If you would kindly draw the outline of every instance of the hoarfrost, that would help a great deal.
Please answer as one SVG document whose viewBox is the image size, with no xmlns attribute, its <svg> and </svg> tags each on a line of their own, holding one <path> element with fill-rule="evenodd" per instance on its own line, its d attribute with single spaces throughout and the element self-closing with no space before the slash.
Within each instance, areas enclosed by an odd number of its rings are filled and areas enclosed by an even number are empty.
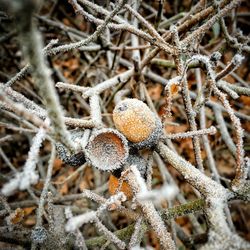
<svg viewBox="0 0 250 250">
<path fill-rule="evenodd" d="M 16 173 L 14 178 L 4 185 L 1 191 L 4 195 L 9 196 L 13 194 L 17 189 L 23 190 L 28 189 L 31 185 L 36 184 L 39 178 L 39 176 L 36 171 L 36 165 L 39 159 L 39 151 L 42 143 L 45 138 L 46 133 L 44 129 L 40 128 L 38 132 L 33 139 L 31 148 L 30 149 L 27 160 L 21 173 Z"/>
</svg>

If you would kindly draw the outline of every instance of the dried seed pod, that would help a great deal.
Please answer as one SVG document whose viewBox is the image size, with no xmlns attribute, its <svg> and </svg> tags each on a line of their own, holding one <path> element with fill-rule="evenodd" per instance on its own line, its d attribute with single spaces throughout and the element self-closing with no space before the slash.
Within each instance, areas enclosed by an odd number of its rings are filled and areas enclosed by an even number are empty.
<svg viewBox="0 0 250 250">
<path fill-rule="evenodd" d="M 122 170 L 118 169 L 118 170 L 113 171 L 111 175 L 110 176 L 108 185 L 109 191 L 110 194 L 113 195 L 117 193 L 119 191 L 123 192 L 126 195 L 127 199 L 131 199 L 133 197 L 133 193 L 132 190 L 129 185 L 126 181 L 123 181 L 120 178 Z M 140 172 L 141 176 L 144 178 L 146 171 L 146 162 L 140 155 L 136 154 L 130 154 L 127 159 L 126 163 L 124 165 L 130 166 L 132 165 L 136 165 L 136 166 Z M 120 181 L 122 181 L 122 184 L 120 186 Z"/>
<path fill-rule="evenodd" d="M 70 154 L 70 153 L 64 145 L 60 143 L 56 143 L 56 148 L 58 156 L 63 162 L 69 165 L 77 167 L 85 163 L 86 162 L 83 150 L 75 154 Z M 84 134 L 84 132 L 83 131 L 75 130 L 71 132 L 71 137 L 73 141 L 79 140 L 83 138 Z"/>
<path fill-rule="evenodd" d="M 108 185 L 109 189 L 109 193 L 112 195 L 115 195 L 117 192 L 120 185 L 119 180 L 120 182 L 119 178 L 118 178 L 112 174 L 111 174 L 109 179 L 109 183 Z M 130 187 L 127 182 L 123 181 L 121 185 L 121 187 L 119 191 L 123 192 L 126 195 L 127 199 L 131 199 L 133 197 L 133 193 L 131 188 Z"/>
<path fill-rule="evenodd" d="M 132 142 L 134 147 L 138 148 L 151 147 L 156 143 L 160 136 L 162 132 L 162 125 L 160 120 L 149 108 L 146 104 L 141 101 L 137 99 L 127 99 L 118 103 L 113 111 L 113 117 L 114 123 L 117 129 L 131 142 Z"/>
<path fill-rule="evenodd" d="M 128 156 L 128 144 L 126 138 L 120 133 L 114 129 L 101 129 L 93 134 L 90 138 L 85 151 L 85 155 L 88 161 L 95 167 L 101 170 L 107 171 L 111 171 L 120 168 L 125 163 Z"/>
</svg>

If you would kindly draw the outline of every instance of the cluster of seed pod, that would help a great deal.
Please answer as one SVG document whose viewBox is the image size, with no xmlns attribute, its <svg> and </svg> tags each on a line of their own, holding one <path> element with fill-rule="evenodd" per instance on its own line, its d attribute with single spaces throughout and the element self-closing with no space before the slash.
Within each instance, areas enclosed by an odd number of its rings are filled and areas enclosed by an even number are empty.
<svg viewBox="0 0 250 250">
<path fill-rule="evenodd" d="M 145 103 L 137 99 L 125 99 L 117 104 L 113 111 L 113 119 L 116 129 L 104 128 L 93 132 L 84 151 L 74 155 L 68 155 L 61 145 L 57 147 L 59 156 L 64 162 L 75 166 L 80 165 L 87 160 L 92 165 L 98 169 L 104 171 L 112 171 L 109 182 L 109 190 L 111 194 L 114 194 L 119 184 L 119 178 L 122 171 L 123 167 L 127 165 L 136 164 L 143 176 L 146 170 L 146 164 L 142 157 L 129 153 L 130 149 L 135 150 L 153 147 L 157 142 L 162 133 L 162 125 L 160 120 L 149 108 Z M 122 183 L 121 190 L 126 194 L 129 199 L 132 196 L 132 192 L 126 183 Z"/>
</svg>

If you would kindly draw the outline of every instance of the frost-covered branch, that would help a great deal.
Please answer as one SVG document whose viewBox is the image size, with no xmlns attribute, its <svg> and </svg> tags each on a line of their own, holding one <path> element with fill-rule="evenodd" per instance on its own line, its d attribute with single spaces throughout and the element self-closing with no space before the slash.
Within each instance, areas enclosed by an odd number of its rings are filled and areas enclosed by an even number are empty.
<svg viewBox="0 0 250 250">
<path fill-rule="evenodd" d="M 163 249 L 175 249 L 175 245 L 172 239 L 170 234 L 167 230 L 165 225 L 160 216 L 151 201 L 141 201 L 137 199 L 137 195 L 142 192 L 147 192 L 147 188 L 145 183 L 141 176 L 140 177 L 140 173 L 136 167 L 137 166 L 131 166 L 131 167 L 126 174 L 127 178 L 126 178 L 128 182 L 131 187 L 136 198 L 136 201 L 141 208 L 141 210 L 146 219 L 150 225 L 151 225 L 157 236 Z"/>
<path fill-rule="evenodd" d="M 27 189 L 32 185 L 37 183 L 39 179 L 39 176 L 36 170 L 36 165 L 38 162 L 39 158 L 39 154 L 40 148 L 42 143 L 45 138 L 46 133 L 44 129 L 45 128 L 40 128 L 33 140 L 32 145 L 28 154 L 28 157 L 26 162 L 23 168 L 23 171 L 19 173 L 16 173 L 15 177 L 5 184 L 4 185 L 1 191 L 4 195 L 8 196 L 13 194 L 17 189 L 23 190 Z"/>
<path fill-rule="evenodd" d="M 59 99 L 56 93 L 53 82 L 46 64 L 44 57 L 42 53 L 42 46 L 41 37 L 32 21 L 32 14 L 35 10 L 35 6 L 33 2 L 29 1 L 23 1 L 18 5 L 12 5 L 11 7 L 13 12 L 19 20 L 18 25 L 19 30 L 20 34 L 20 39 L 22 43 L 24 55 L 28 60 L 30 64 L 32 69 L 32 73 L 35 78 L 35 84 L 40 94 L 44 100 L 51 123 L 54 130 L 53 133 L 56 140 L 60 141 L 67 146 L 70 151 L 73 151 L 75 147 L 64 124 L 62 111 L 59 103 Z M 29 12 L 25 11 L 30 8 Z"/>
</svg>

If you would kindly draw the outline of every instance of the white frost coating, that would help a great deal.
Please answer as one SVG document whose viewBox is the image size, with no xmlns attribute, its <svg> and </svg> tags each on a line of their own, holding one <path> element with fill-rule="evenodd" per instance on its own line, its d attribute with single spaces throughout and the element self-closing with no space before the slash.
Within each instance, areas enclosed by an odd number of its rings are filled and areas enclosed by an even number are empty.
<svg viewBox="0 0 250 250">
<path fill-rule="evenodd" d="M 78 216 L 73 217 L 69 219 L 65 226 L 65 230 L 68 232 L 74 231 L 80 227 L 84 224 L 89 223 L 93 223 L 96 219 L 96 213 L 95 211 L 91 211 Z"/>
<path fill-rule="evenodd" d="M 215 73 L 212 68 L 211 65 L 209 57 L 201 55 L 193 55 L 191 59 L 187 60 L 185 68 L 185 70 L 184 70 L 182 75 L 184 76 L 185 75 L 189 65 L 194 61 L 199 61 L 205 64 L 207 71 L 212 81 L 215 82 L 216 75 L 215 74 Z"/>
<path fill-rule="evenodd" d="M 99 96 L 97 95 L 92 95 L 90 98 L 90 104 L 91 112 L 90 110 L 91 116 L 91 118 L 93 122 L 94 122 L 97 127 L 102 126 L 102 120 L 101 109 L 100 105 Z"/>
<path fill-rule="evenodd" d="M 35 184 L 36 184 L 39 178 L 38 174 L 35 171 L 36 165 L 39 159 L 39 151 L 42 143 L 45 138 L 45 134 L 46 135 L 44 128 L 40 128 L 38 132 L 34 138 L 33 141 L 32 145 L 28 154 L 28 158 L 25 164 L 21 179 L 19 188 L 22 190 L 24 190 L 30 187 L 30 185 Z"/>
<path fill-rule="evenodd" d="M 97 218 L 95 222 L 95 224 L 98 230 L 104 234 L 109 240 L 110 241 L 114 243 L 118 246 L 118 249 L 125 249 L 126 245 L 123 241 L 122 241 L 114 234 L 106 228 L 98 218 Z"/>
<path fill-rule="evenodd" d="M 124 193 L 122 192 L 120 192 L 112 196 L 103 204 L 98 208 L 97 212 L 97 216 L 101 214 L 104 210 L 108 209 L 109 206 L 113 204 L 115 204 L 120 205 L 122 201 L 123 202 L 126 201 L 126 197 Z"/>
<path fill-rule="evenodd" d="M 36 165 L 38 161 L 39 157 L 39 151 L 46 134 L 45 130 L 41 127 L 38 132 L 34 138 L 33 139 L 32 145 L 28 154 L 28 157 L 23 169 L 24 170 L 20 173 L 16 173 L 15 177 L 3 186 L 2 190 L 1 191 L 4 195 L 8 196 L 13 194 L 15 190 L 19 189 L 22 190 L 28 189 L 31 185 L 35 184 L 38 182 L 39 176 L 36 171 Z"/>
<path fill-rule="evenodd" d="M 89 163 L 95 167 L 101 170 L 105 171 L 109 171 L 120 168 L 125 162 L 128 157 L 128 143 L 125 137 L 121 133 L 114 129 L 108 129 L 104 128 L 93 133 L 89 140 L 88 144 L 85 150 L 85 155 Z"/>
<path fill-rule="evenodd" d="M 129 245 L 129 249 L 131 249 L 139 244 L 141 239 L 140 235 L 141 229 L 141 225 L 143 221 L 143 216 L 140 216 L 136 222 L 134 227 L 134 231 L 130 239 Z"/>
<path fill-rule="evenodd" d="M 171 150 L 165 145 L 163 143 L 159 143 L 157 147 L 157 150 L 164 160 L 170 163 L 174 168 L 181 173 L 186 180 L 204 195 L 211 194 L 216 195 L 218 198 L 218 196 L 222 198 L 221 195 L 227 194 L 224 188 L 213 180 L 202 173 L 192 165 L 192 164 L 185 160 L 176 153 Z"/>
<path fill-rule="evenodd" d="M 13 194 L 18 188 L 20 180 L 20 173 L 17 173 L 16 176 L 7 183 L 3 185 L 2 190 L 1 188 L 1 193 L 6 196 L 9 196 Z"/>
<path fill-rule="evenodd" d="M 161 143 L 158 143 L 158 150 L 162 157 L 167 161 L 181 173 L 188 182 L 196 188 L 204 195 L 206 202 L 206 207 L 205 212 L 209 221 L 210 226 L 209 233 L 209 238 L 208 243 L 204 245 L 201 249 L 205 249 L 207 250 L 214 249 L 218 250 L 235 249 L 250 249 L 250 245 L 230 230 L 227 223 L 224 211 L 226 202 L 229 196 L 227 190 L 211 179 L 202 173 L 191 164 L 186 161 L 174 152 L 169 149 L 168 147 Z"/>
<path fill-rule="evenodd" d="M 78 228 L 82 226 L 83 224 L 96 222 L 98 218 L 99 214 L 100 216 L 102 212 L 107 209 L 109 205 L 114 204 L 112 203 L 122 202 L 126 200 L 126 196 L 121 192 L 119 192 L 119 193 L 115 195 L 110 197 L 109 199 L 105 201 L 103 200 L 104 205 L 103 203 L 97 210 L 98 211 L 91 211 L 78 216 L 73 217 L 69 218 L 69 219 L 65 227 L 65 229 L 67 232 L 76 230 Z M 66 210 L 65 208 L 65 213 L 68 215 L 70 215 L 68 209 Z M 90 192 L 89 192 L 84 193 L 90 195 L 94 195 L 94 194 Z M 92 199 L 95 200 L 95 197 Z"/>
<path fill-rule="evenodd" d="M 249 178 L 250 176 L 250 157 L 245 157 L 245 164 L 246 172 L 248 175 Z"/>
<path fill-rule="evenodd" d="M 38 105 L 32 101 L 25 97 L 25 96 L 14 90 L 10 87 L 7 87 L 2 84 L 0 84 L 0 88 L 2 88 L 7 95 L 14 101 L 20 103 L 22 103 L 31 113 L 36 114 L 38 113 L 40 118 L 44 118 L 47 116 L 47 112 Z"/>
<path fill-rule="evenodd" d="M 145 200 L 151 201 L 156 204 L 159 204 L 161 201 L 166 200 L 173 200 L 174 198 L 178 193 L 178 189 L 176 186 L 172 185 L 164 185 L 164 186 L 157 190 L 148 191 L 144 193 L 142 192 L 137 195 L 137 198 L 142 201 L 147 201 Z"/>
<path fill-rule="evenodd" d="M 130 167 L 136 179 L 137 183 L 140 188 L 140 193 L 147 193 L 148 191 L 146 184 L 143 178 L 142 178 L 140 173 L 137 167 L 135 166 L 137 165 L 133 165 Z"/>
<path fill-rule="evenodd" d="M 86 189 L 85 191 L 84 189 L 83 193 L 82 191 L 83 197 L 87 197 L 88 199 L 92 199 L 91 200 L 96 202 L 97 203 L 102 204 L 106 202 L 108 200 L 103 197 L 91 191 Z"/>
<path fill-rule="evenodd" d="M 107 89 L 108 89 L 120 83 L 120 82 L 124 82 L 127 81 L 128 78 L 133 75 L 134 71 L 133 67 L 132 69 L 128 70 L 125 72 L 118 75 L 103 82 L 90 89 L 83 93 L 83 97 L 85 98 L 89 97 L 93 95 L 97 95 L 101 93 Z"/>
<path fill-rule="evenodd" d="M 142 213 L 152 227 L 152 228 L 155 232 L 161 244 L 163 250 L 164 249 L 169 250 L 176 249 L 175 246 L 174 242 L 171 237 L 170 233 L 167 230 L 164 223 L 155 208 L 152 202 L 148 201 L 141 201 L 137 199 L 137 203 L 140 205 Z M 132 165 L 128 172 L 127 176 L 127 180 L 132 189 L 135 194 L 137 194 L 143 191 L 147 190 L 146 184 L 145 183 L 141 176 L 139 171 L 136 167 Z"/>
<path fill-rule="evenodd" d="M 73 217 L 73 215 L 70 207 L 66 207 L 64 211 L 66 219 L 69 219 Z"/>
<path fill-rule="evenodd" d="M 131 250 L 153 250 L 155 249 L 150 246 L 142 247 L 141 247 L 138 245 L 133 247 L 132 246 Z"/>
<path fill-rule="evenodd" d="M 165 90 L 169 89 L 173 84 L 180 85 L 181 80 L 181 76 L 177 76 L 173 78 L 168 81 L 167 80 L 167 85 L 165 86 Z"/>
<path fill-rule="evenodd" d="M 240 65 L 244 59 L 245 57 L 239 54 L 237 54 L 233 57 L 232 62 L 235 66 L 240 66 Z"/>
</svg>

